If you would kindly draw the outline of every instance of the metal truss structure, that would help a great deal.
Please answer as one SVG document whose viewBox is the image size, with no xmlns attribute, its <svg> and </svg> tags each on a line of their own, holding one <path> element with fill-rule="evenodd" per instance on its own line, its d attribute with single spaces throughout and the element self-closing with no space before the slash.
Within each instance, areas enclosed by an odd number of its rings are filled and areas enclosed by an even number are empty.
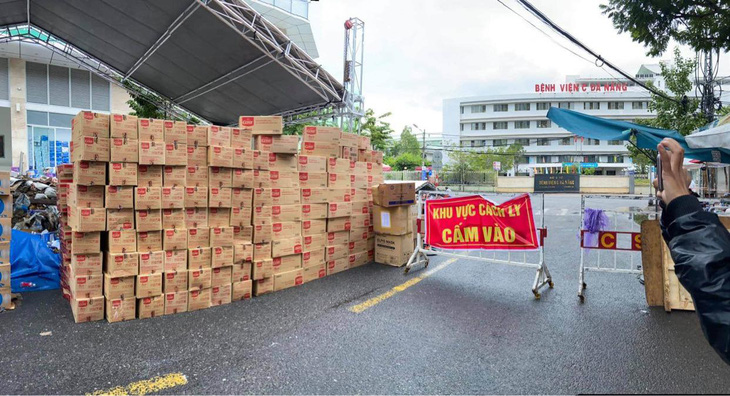
<svg viewBox="0 0 730 396">
<path fill-rule="evenodd" d="M 365 110 L 364 105 L 364 98 L 362 94 L 364 50 L 364 22 L 358 18 L 350 18 L 345 24 L 345 64 L 343 82 L 345 92 L 344 101 L 346 112 L 341 119 L 341 127 L 343 130 L 347 126 L 349 131 L 359 133 L 361 125 L 361 120 L 364 115 Z"/>
</svg>

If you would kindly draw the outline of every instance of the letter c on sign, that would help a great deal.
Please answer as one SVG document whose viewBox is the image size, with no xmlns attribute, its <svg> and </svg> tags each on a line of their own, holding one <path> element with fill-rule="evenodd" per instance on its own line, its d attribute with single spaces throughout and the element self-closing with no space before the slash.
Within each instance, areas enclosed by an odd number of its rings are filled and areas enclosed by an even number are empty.
<svg viewBox="0 0 730 396">
<path fill-rule="evenodd" d="M 600 234 L 600 239 L 599 237 L 601 247 L 605 249 L 615 249 L 616 245 L 616 237 L 615 233 L 611 232 L 603 232 L 601 233 Z"/>
</svg>

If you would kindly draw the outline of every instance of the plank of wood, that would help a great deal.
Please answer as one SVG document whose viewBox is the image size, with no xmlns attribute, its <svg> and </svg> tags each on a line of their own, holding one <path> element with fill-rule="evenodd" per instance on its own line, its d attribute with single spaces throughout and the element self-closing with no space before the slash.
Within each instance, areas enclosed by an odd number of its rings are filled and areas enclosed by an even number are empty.
<svg viewBox="0 0 730 396">
<path fill-rule="evenodd" d="M 664 273 L 664 305 L 667 312 L 674 310 L 686 310 L 695 311 L 694 305 L 690 295 L 684 287 L 680 283 L 676 275 L 674 265 L 668 246 L 662 240 L 662 254 Z"/>
<path fill-rule="evenodd" d="M 644 277 L 644 282 L 647 304 L 650 306 L 664 306 L 664 287 L 661 249 L 662 240 L 661 231 L 658 220 L 645 220 L 641 224 L 642 258 L 642 266 Z"/>
</svg>

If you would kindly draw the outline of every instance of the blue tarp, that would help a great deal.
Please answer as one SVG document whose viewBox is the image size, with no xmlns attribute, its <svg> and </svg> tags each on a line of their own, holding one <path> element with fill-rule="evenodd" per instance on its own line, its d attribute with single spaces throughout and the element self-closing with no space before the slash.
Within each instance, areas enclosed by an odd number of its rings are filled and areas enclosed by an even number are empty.
<svg viewBox="0 0 730 396">
<path fill-rule="evenodd" d="M 59 271 L 61 263 L 60 254 L 54 253 L 52 249 L 48 247 L 48 243 L 51 239 L 52 234 L 33 234 L 17 230 L 12 230 L 10 249 L 11 275 L 11 292 L 23 292 L 58 289 L 60 285 Z"/>
<path fill-rule="evenodd" d="M 629 140 L 632 135 L 636 137 L 636 144 L 639 148 L 655 150 L 660 141 L 668 137 L 676 140 L 685 148 L 685 157 L 707 162 L 715 162 L 730 163 L 730 150 L 724 148 L 708 149 L 690 149 L 685 140 L 677 131 L 655 128 L 624 121 L 606 119 L 570 110 L 551 107 L 547 113 L 547 117 L 561 127 L 578 136 L 601 140 Z"/>
</svg>

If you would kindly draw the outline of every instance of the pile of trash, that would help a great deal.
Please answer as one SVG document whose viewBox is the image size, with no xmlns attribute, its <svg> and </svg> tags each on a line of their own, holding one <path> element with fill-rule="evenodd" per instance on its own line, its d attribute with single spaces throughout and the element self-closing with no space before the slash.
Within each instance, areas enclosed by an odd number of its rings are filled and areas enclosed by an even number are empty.
<svg viewBox="0 0 730 396">
<path fill-rule="evenodd" d="M 12 228 L 18 230 L 38 233 L 49 232 L 57 232 L 59 225 L 59 212 L 57 206 L 57 181 L 54 177 L 42 176 L 37 178 L 21 175 L 17 177 L 11 177 L 11 190 L 13 197 L 13 209 Z"/>
</svg>

